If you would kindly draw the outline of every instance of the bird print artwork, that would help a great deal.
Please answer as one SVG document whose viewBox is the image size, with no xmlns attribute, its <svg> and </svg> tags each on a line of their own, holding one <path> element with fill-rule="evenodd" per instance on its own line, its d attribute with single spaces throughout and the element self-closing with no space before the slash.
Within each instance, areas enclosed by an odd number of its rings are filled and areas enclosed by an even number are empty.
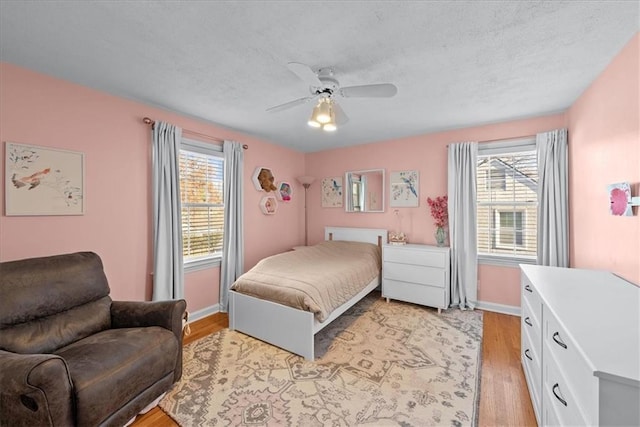
<svg viewBox="0 0 640 427">
<path fill-rule="evenodd" d="M 342 188 L 341 182 L 340 184 L 339 184 L 336 179 L 332 179 L 332 186 L 333 190 L 336 194 L 341 195 L 342 193 L 341 187 Z"/>
<path fill-rule="evenodd" d="M 412 182 L 409 178 L 405 177 L 401 177 L 402 181 L 406 184 L 410 194 L 414 194 L 412 195 L 417 198 L 418 196 L 415 186 L 415 182 Z M 409 193 L 407 193 L 407 198 L 409 195 Z"/>
<path fill-rule="evenodd" d="M 82 188 L 83 172 L 83 155 L 80 153 L 43 147 L 13 143 L 7 143 L 6 149 L 7 155 L 7 164 L 5 179 L 11 182 L 7 187 L 6 201 L 9 215 L 55 214 L 77 214 L 83 212 L 83 192 Z"/>
<path fill-rule="evenodd" d="M 322 180 L 322 207 L 342 207 L 343 191 L 343 183 L 341 177 L 337 177 L 333 178 L 326 178 Z"/>
<path fill-rule="evenodd" d="M 400 171 L 400 172 L 391 172 L 391 197 L 390 206 L 395 207 L 416 207 L 419 205 L 418 176 L 418 171 Z"/>
<path fill-rule="evenodd" d="M 39 185 L 40 185 L 41 179 L 51 171 L 49 167 L 33 174 L 21 178 L 17 178 L 15 173 L 13 174 L 11 179 L 14 186 L 19 189 L 23 187 L 28 186 L 28 190 L 31 190 Z"/>
</svg>

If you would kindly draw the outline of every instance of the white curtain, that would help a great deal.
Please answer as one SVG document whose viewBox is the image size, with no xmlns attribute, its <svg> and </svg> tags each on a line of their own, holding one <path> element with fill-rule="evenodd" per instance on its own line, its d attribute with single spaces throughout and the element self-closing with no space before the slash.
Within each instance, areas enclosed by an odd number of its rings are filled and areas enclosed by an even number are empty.
<svg viewBox="0 0 640 427">
<path fill-rule="evenodd" d="M 537 254 L 537 261 L 539 265 L 565 267 L 569 266 L 568 231 L 568 174 L 567 129 L 559 129 L 547 132 L 536 135 L 537 158 L 539 179 L 538 190 L 538 210 L 537 233 L 538 237 Z"/>
<path fill-rule="evenodd" d="M 220 284 L 220 293 L 219 298 L 221 311 L 228 312 L 228 295 L 230 287 L 243 272 L 244 256 L 243 233 L 243 153 L 242 144 L 232 141 L 224 141 L 223 150 L 225 162 L 224 169 L 224 200 L 225 206 L 223 248 Z"/>
<path fill-rule="evenodd" d="M 179 127 L 163 122 L 156 122 L 153 127 L 152 138 L 152 192 L 153 214 L 153 252 L 154 256 L 153 277 L 153 292 L 152 297 L 153 301 L 173 299 L 179 299 L 184 297 L 184 279 L 182 243 L 179 168 L 179 154 L 182 131 Z"/>
<path fill-rule="evenodd" d="M 448 145 L 448 210 L 451 253 L 451 305 L 463 309 L 475 307 L 477 300 L 477 239 L 476 208 L 476 190 L 477 142 L 462 142 Z"/>
<path fill-rule="evenodd" d="M 346 181 L 345 186 L 343 189 L 346 195 L 346 210 L 349 212 L 353 212 L 354 208 L 353 197 L 353 174 L 348 172 L 347 177 L 347 183 Z"/>
</svg>

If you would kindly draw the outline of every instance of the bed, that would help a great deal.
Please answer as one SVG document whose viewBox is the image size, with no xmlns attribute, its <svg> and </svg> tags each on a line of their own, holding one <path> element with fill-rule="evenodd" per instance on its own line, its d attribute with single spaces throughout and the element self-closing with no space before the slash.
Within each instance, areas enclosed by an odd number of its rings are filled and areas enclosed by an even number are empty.
<svg viewBox="0 0 640 427">
<path fill-rule="evenodd" d="M 229 293 L 229 328 L 269 343 L 299 355 L 308 360 L 314 360 L 314 335 L 380 285 L 380 270 L 377 275 L 362 288 L 353 295 L 346 296 L 346 301 L 329 312 L 318 311 L 314 312 L 304 309 L 291 307 L 278 302 L 271 301 L 242 293 L 233 289 L 237 284 L 233 286 Z M 334 227 L 325 227 L 325 241 L 364 242 L 380 246 L 387 241 L 387 230 L 379 229 Z M 303 248 L 299 250 L 305 251 L 310 249 Z"/>
</svg>

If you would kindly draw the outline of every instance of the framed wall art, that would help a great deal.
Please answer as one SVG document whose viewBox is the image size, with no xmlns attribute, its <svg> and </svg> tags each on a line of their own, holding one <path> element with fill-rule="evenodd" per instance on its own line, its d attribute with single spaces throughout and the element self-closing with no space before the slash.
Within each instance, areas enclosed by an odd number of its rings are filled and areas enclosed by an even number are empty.
<svg viewBox="0 0 640 427">
<path fill-rule="evenodd" d="M 274 183 L 275 178 L 270 168 L 264 167 L 257 167 L 254 172 L 252 176 L 252 182 L 257 191 L 261 191 L 270 192 L 278 190 Z"/>
<path fill-rule="evenodd" d="M 390 177 L 390 207 L 419 207 L 419 173 L 415 170 L 407 171 L 391 172 Z"/>
<path fill-rule="evenodd" d="M 277 189 L 276 194 L 278 200 L 285 202 L 291 201 L 293 190 L 291 185 L 287 182 L 281 182 L 276 185 Z"/>
<path fill-rule="evenodd" d="M 83 215 L 85 210 L 84 183 L 84 153 L 26 144 L 6 142 L 5 151 L 5 212 L 6 216 L 33 215 Z"/>
<path fill-rule="evenodd" d="M 342 177 L 334 177 L 332 178 L 326 178 L 322 180 L 322 207 L 343 207 L 343 182 Z"/>
<path fill-rule="evenodd" d="M 275 196 L 263 196 L 260 202 L 260 208 L 263 214 L 268 215 L 275 215 L 278 208 L 278 204 Z"/>
</svg>

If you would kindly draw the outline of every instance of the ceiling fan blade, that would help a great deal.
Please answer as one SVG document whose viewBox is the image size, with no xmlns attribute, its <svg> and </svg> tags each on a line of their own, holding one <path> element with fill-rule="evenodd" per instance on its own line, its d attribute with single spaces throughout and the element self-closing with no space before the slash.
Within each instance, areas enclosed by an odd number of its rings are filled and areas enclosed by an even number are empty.
<svg viewBox="0 0 640 427">
<path fill-rule="evenodd" d="M 349 120 L 348 116 L 346 114 L 339 104 L 334 99 L 333 102 L 333 108 L 335 116 L 336 124 L 337 125 L 342 125 L 346 124 Z"/>
<path fill-rule="evenodd" d="M 312 95 L 314 96 L 309 96 L 301 98 L 282 104 L 271 107 L 265 110 L 268 112 L 277 112 L 285 110 L 311 101 L 317 97 L 317 95 Z"/>
<path fill-rule="evenodd" d="M 295 62 L 289 62 L 287 65 L 290 71 L 297 75 L 302 81 L 306 83 L 310 86 L 322 86 L 322 83 L 319 79 L 316 73 L 308 66 L 304 64 Z"/>
<path fill-rule="evenodd" d="M 340 89 L 340 94 L 344 97 L 393 97 L 397 92 L 397 87 L 392 84 L 386 83 L 384 84 L 378 84 L 364 85 L 344 87 Z"/>
</svg>

